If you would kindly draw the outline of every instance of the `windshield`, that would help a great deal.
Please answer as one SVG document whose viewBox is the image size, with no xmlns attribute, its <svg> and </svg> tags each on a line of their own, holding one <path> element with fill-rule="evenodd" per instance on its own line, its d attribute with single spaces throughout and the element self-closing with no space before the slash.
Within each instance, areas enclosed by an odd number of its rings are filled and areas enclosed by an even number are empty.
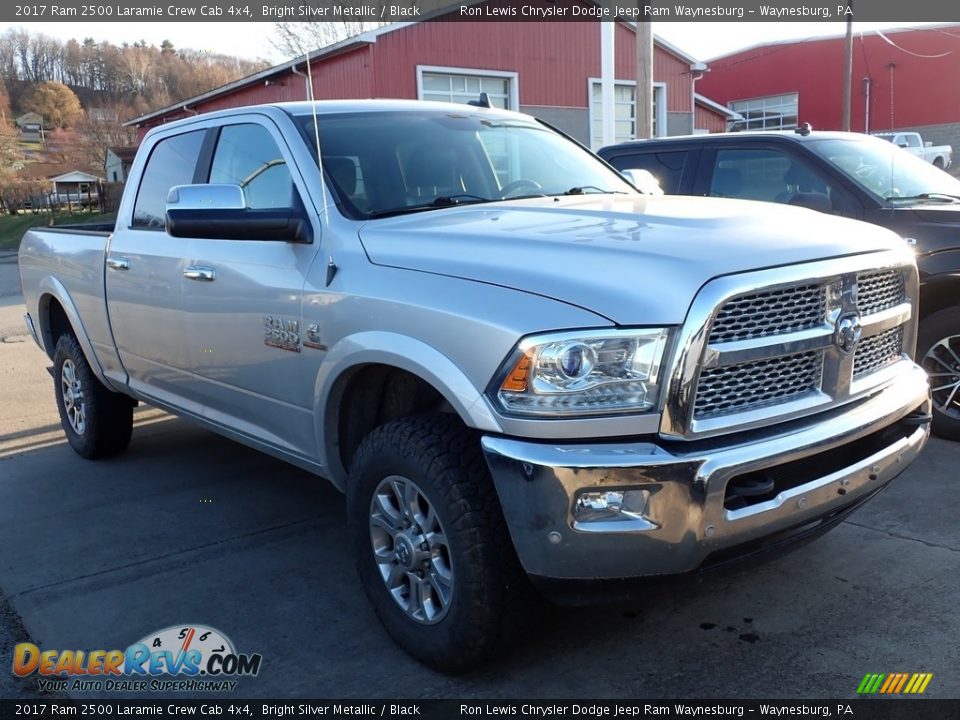
<svg viewBox="0 0 960 720">
<path fill-rule="evenodd" d="M 532 120 L 495 115 L 467 108 L 445 112 L 427 110 L 317 115 L 324 168 L 339 205 L 347 216 L 362 219 L 429 210 L 453 205 L 488 202 L 523 197 L 606 192 L 629 193 L 636 192 L 622 178 L 586 150 Z M 314 146 L 313 116 L 305 115 L 295 118 L 310 148 Z"/>
<path fill-rule="evenodd" d="M 960 181 L 929 163 L 882 139 L 864 136 L 855 140 L 827 139 L 811 142 L 810 147 L 860 186 L 875 196 L 892 204 L 923 202 L 949 202 L 960 197 Z"/>
</svg>

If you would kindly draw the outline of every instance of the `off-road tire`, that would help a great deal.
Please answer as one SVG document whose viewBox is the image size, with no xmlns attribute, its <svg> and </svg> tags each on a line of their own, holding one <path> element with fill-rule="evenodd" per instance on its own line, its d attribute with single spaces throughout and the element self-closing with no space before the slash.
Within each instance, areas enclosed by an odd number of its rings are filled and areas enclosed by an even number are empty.
<svg viewBox="0 0 960 720">
<path fill-rule="evenodd" d="M 53 358 L 55 395 L 62 426 L 71 447 L 84 458 L 95 459 L 117 455 L 127 448 L 131 439 L 133 419 L 133 401 L 126 396 L 110 391 L 96 378 L 75 337 L 68 333 L 61 336 L 57 342 Z M 68 390 L 68 377 L 75 378 L 76 391 Z"/>
<path fill-rule="evenodd" d="M 536 597 L 515 554 L 492 480 L 481 451 L 479 435 L 451 415 L 435 414 L 395 420 L 381 426 L 363 440 L 353 460 L 347 494 L 348 524 L 361 583 L 379 619 L 396 643 L 422 663 L 445 673 L 462 673 L 507 650 L 520 636 Z M 372 536 L 373 495 L 391 475 L 412 481 L 434 510 L 445 533 L 453 579 L 451 598 L 442 618 L 432 624 L 415 621 L 389 592 L 374 555 Z"/>
</svg>

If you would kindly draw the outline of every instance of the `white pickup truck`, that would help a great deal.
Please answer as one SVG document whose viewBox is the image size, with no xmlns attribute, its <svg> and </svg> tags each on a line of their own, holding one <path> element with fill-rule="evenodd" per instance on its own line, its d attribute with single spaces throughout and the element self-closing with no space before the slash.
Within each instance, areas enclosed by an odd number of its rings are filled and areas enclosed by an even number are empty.
<svg viewBox="0 0 960 720">
<path fill-rule="evenodd" d="M 67 440 L 89 459 L 120 453 L 130 441 L 134 403 L 149 402 L 327 478 L 347 495 L 348 535 L 337 552 L 353 547 L 363 588 L 385 627 L 406 651 L 439 670 L 464 671 L 516 638 L 535 586 L 544 594 L 613 580 L 692 572 L 821 533 L 887 486 L 920 452 L 928 437 L 932 403 L 926 374 L 913 362 L 917 332 L 918 271 L 911 249 L 890 230 L 796 207 L 727 199 L 642 196 L 605 162 L 527 115 L 486 108 L 395 100 L 254 106 L 193 117 L 150 130 L 133 163 L 114 227 L 30 229 L 21 243 L 20 263 L 28 326 L 53 365 L 55 395 Z"/>
<path fill-rule="evenodd" d="M 952 147 L 948 145 L 933 146 L 931 142 L 923 142 L 920 133 L 905 131 L 893 133 L 875 133 L 876 136 L 886 140 L 923 159 L 941 169 L 948 169 L 952 162 Z"/>
</svg>

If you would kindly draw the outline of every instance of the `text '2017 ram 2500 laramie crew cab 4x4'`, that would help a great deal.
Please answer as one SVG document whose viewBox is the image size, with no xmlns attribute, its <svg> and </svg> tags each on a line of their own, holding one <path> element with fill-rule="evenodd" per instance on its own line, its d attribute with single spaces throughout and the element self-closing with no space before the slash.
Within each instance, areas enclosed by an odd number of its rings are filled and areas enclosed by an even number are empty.
<svg viewBox="0 0 960 720">
<path fill-rule="evenodd" d="M 201 115 L 150 130 L 133 165 L 114 229 L 31 229 L 21 243 L 20 264 L 30 330 L 52 360 L 57 400 L 68 441 L 84 457 L 121 452 L 130 440 L 132 406 L 137 400 L 164 408 L 328 478 L 347 494 L 349 530 L 363 587 L 383 624 L 404 649 L 437 669 L 460 670 L 476 664 L 507 642 L 529 586 L 685 573 L 823 530 L 886 486 L 918 455 L 928 436 L 930 405 L 926 374 L 913 362 L 918 276 L 908 246 L 887 230 L 798 208 L 721 200 L 643 196 L 591 153 L 525 115 L 486 108 L 396 101 L 264 105 Z"/>
</svg>

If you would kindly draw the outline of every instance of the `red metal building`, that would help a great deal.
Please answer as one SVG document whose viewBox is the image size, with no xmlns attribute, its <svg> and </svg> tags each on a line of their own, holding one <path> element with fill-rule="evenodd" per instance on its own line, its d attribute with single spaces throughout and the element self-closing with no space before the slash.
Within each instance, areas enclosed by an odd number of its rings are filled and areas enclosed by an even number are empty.
<svg viewBox="0 0 960 720">
<path fill-rule="evenodd" d="M 865 132 L 895 129 L 913 129 L 936 143 L 960 144 L 960 60 L 960 25 L 952 24 L 911 29 L 854 34 L 851 130 Z M 743 128 L 790 128 L 807 121 L 816 129 L 842 129 L 843 35 L 822 39 L 764 44 L 710 61 L 710 73 L 697 83 L 698 91 L 744 115 Z"/>
<path fill-rule="evenodd" d="M 396 24 L 354 37 L 310 54 L 314 96 L 318 99 L 353 98 L 402 98 L 466 102 L 485 90 L 493 104 L 534 114 L 595 148 L 600 142 L 600 24 L 595 22 L 480 22 L 434 21 Z M 671 44 L 656 39 L 654 54 L 654 134 L 673 135 L 724 128 L 728 113 L 714 103 L 699 103 L 695 114 L 694 84 L 707 67 Z M 301 57 L 187 100 L 129 121 L 139 127 L 140 137 L 152 126 L 196 113 L 249 104 L 307 99 L 306 58 Z M 615 96 L 617 141 L 633 139 L 635 130 L 635 36 L 632 24 L 618 22 L 615 40 Z"/>
</svg>

